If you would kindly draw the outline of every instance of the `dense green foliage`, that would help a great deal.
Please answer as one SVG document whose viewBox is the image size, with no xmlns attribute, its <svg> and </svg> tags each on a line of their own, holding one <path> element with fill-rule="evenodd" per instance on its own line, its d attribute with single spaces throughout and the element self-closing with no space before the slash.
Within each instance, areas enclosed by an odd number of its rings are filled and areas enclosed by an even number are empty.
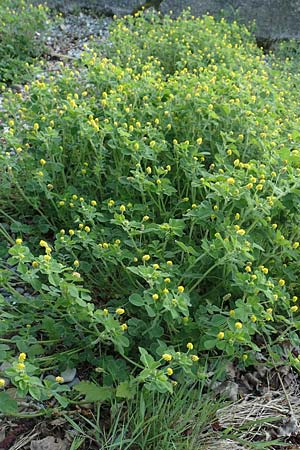
<svg viewBox="0 0 300 450">
<path fill-rule="evenodd" d="M 45 28 L 47 20 L 47 9 L 41 5 L 36 7 L 23 0 L 10 0 L 0 2 L 0 81 L 21 81 L 26 75 L 28 78 L 29 64 L 33 62 L 33 59 L 41 55 L 43 50 L 43 36 L 40 34 Z"/>
<path fill-rule="evenodd" d="M 0 332 L 8 340 L 0 349 L 0 360 L 13 362 L 5 372 L 23 396 L 29 391 L 35 398 L 46 399 L 51 393 L 64 407 L 73 395 L 85 394 L 88 401 L 132 397 L 137 384 L 158 392 L 172 392 L 176 383 L 207 378 L 207 358 L 211 369 L 216 362 L 232 360 L 241 367 L 252 365 L 262 354 L 274 362 L 286 358 L 298 369 L 300 361 L 292 355 L 292 348 L 299 345 L 298 329 L 300 325 L 297 302 L 299 295 L 299 192 L 299 103 L 296 96 L 299 77 L 271 58 L 266 60 L 248 31 L 235 23 L 217 22 L 212 18 L 196 19 L 184 16 L 175 21 L 157 16 L 146 15 L 114 22 L 105 58 L 99 50 L 87 50 L 75 69 L 64 68 L 56 77 L 41 76 L 25 86 L 23 93 L 5 92 L 2 120 L 6 126 L 0 159 L 0 213 L 3 223 L 0 230 L 9 243 L 10 264 L 17 264 L 18 277 L 30 287 L 30 299 L 14 289 L 14 272 L 4 269 L 1 273 L 2 283 L 11 295 L 10 301 L 0 297 L 2 312 Z M 85 368 L 86 379 L 65 396 L 60 393 L 70 389 L 60 378 L 40 381 L 41 373 L 58 375 L 69 367 Z M 283 354 L 280 343 L 289 341 L 291 351 Z M 7 250 L 4 244 L 0 249 L 4 258 Z M 17 361 L 14 344 L 21 353 Z"/>
</svg>

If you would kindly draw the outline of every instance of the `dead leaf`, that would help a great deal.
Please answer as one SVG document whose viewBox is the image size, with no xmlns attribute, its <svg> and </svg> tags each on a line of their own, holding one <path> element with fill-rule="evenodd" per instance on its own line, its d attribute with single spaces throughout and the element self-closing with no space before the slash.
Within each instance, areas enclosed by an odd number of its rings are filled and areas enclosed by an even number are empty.
<svg viewBox="0 0 300 450">
<path fill-rule="evenodd" d="M 32 441 L 30 446 L 30 450 L 68 450 L 68 444 L 64 441 L 58 438 L 56 438 L 52 436 L 48 436 L 41 440 L 36 440 Z"/>
</svg>

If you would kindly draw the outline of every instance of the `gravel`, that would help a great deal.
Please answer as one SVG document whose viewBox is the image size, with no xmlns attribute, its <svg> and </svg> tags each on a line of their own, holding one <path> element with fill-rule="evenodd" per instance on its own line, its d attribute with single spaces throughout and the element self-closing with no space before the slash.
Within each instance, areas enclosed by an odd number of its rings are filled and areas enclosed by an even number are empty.
<svg viewBox="0 0 300 450">
<path fill-rule="evenodd" d="M 60 59 L 71 58 L 69 59 L 79 58 L 81 53 L 86 45 L 93 39 L 94 42 L 101 43 L 107 39 L 109 34 L 109 25 L 112 19 L 108 17 L 96 17 L 82 12 L 77 15 L 71 14 L 64 17 L 61 22 L 52 26 L 47 37 L 46 43 L 50 51 L 49 56 L 50 56 Z"/>
</svg>

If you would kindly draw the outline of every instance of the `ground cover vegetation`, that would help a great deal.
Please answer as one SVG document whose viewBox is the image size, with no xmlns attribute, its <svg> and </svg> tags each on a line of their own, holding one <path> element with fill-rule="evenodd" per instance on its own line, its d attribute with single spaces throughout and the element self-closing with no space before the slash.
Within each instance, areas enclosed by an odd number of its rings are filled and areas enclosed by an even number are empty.
<svg viewBox="0 0 300 450">
<path fill-rule="evenodd" d="M 0 81 L 21 81 L 31 76 L 30 75 L 28 66 L 32 63 L 34 59 L 42 54 L 44 48 L 43 33 L 46 30 L 48 21 L 47 8 L 42 5 L 35 7 L 27 2 L 18 0 L 10 0 L 7 2 L 1 2 L 0 7 Z"/>
<path fill-rule="evenodd" d="M 241 368 L 252 367 L 262 359 L 271 365 L 289 364 L 299 371 L 300 361 L 296 350 L 299 346 L 299 208 L 300 182 L 298 72 L 290 72 L 291 63 L 264 54 L 245 27 L 210 17 L 195 19 L 187 13 L 178 19 L 142 13 L 134 17 L 113 20 L 108 46 L 88 49 L 72 68 L 63 65 L 55 75 L 45 73 L 42 63 L 32 71 L 32 78 L 19 93 L 2 83 L 3 100 L 0 169 L 1 294 L 0 347 L 1 377 L 0 411 L 17 414 L 14 386 L 19 399 L 28 395 L 41 402 L 55 398 L 55 407 L 62 410 L 80 402 L 117 404 L 148 395 L 176 394 L 181 385 L 209 385 L 213 373 L 221 379 L 228 361 Z M 65 380 L 75 367 L 81 381 L 73 386 Z M 152 448 L 149 443 L 136 448 Z"/>
</svg>

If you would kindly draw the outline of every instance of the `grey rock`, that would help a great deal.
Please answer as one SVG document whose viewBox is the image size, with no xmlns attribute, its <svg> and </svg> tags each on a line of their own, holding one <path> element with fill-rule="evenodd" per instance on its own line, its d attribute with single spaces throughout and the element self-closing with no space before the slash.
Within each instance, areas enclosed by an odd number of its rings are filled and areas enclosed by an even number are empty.
<svg viewBox="0 0 300 450">
<path fill-rule="evenodd" d="M 50 8 L 56 9 L 64 13 L 70 13 L 77 12 L 80 10 L 87 10 L 92 11 L 100 15 L 104 15 L 109 16 L 116 15 L 120 16 L 133 13 L 137 9 L 141 7 L 145 2 L 147 0 L 70 0 L 66 1 L 56 0 L 48 0 L 47 2 L 44 0 L 34 0 L 35 4 L 43 3 L 47 3 Z"/>
<path fill-rule="evenodd" d="M 204 0 L 163 0 L 160 7 L 160 11 L 164 14 L 168 14 L 172 10 L 172 15 L 177 16 L 185 9 L 191 7 L 191 13 L 198 17 L 208 13 L 218 18 L 222 16 L 231 20 L 236 19 L 246 24 L 256 21 L 256 28 L 255 33 L 258 39 L 267 40 L 289 39 L 291 38 L 300 39 L 300 0 Z"/>
<path fill-rule="evenodd" d="M 66 450 L 69 448 L 69 444 L 66 440 L 64 441 L 59 438 L 55 438 L 54 436 L 46 436 L 46 437 L 40 440 L 32 440 L 30 444 L 30 450 Z"/>
<path fill-rule="evenodd" d="M 18 293 L 23 294 L 25 291 L 25 289 L 21 287 L 17 287 L 16 290 Z"/>
<path fill-rule="evenodd" d="M 64 371 L 64 372 L 60 373 L 64 380 L 64 383 L 67 383 L 72 382 L 76 375 L 76 368 L 69 368 Z"/>
</svg>

